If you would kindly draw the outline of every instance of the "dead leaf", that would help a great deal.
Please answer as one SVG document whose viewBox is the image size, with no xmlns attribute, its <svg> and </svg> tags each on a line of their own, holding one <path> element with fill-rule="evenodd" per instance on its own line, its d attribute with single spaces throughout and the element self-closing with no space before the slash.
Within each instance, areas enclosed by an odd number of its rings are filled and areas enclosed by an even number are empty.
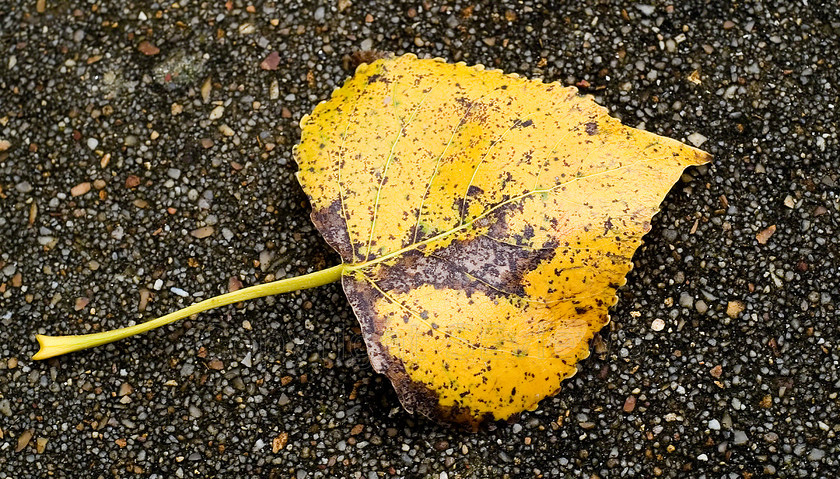
<svg viewBox="0 0 840 479">
<path fill-rule="evenodd" d="M 687 166 L 706 163 L 711 156 L 679 142 L 623 126 L 589 96 L 579 97 L 575 88 L 529 80 L 497 71 L 405 55 L 360 66 L 353 77 L 301 122 L 301 143 L 296 149 L 300 182 L 311 201 L 313 223 L 343 258 L 342 284 L 360 322 L 374 369 L 389 376 L 406 410 L 475 427 L 486 419 L 507 419 L 559 391 L 561 380 L 576 373 L 576 363 L 589 355 L 589 340 L 610 320 L 606 310 L 617 301 L 615 290 L 624 283 L 633 255 L 666 193 Z"/>
</svg>

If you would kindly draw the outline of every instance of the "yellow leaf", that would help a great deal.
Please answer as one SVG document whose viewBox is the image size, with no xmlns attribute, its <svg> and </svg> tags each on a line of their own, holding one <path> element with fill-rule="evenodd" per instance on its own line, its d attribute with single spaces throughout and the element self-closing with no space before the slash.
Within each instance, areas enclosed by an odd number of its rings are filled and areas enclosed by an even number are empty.
<svg viewBox="0 0 840 479">
<path fill-rule="evenodd" d="M 343 287 L 362 326 L 373 367 L 390 378 L 405 408 L 441 420 L 458 422 L 474 427 L 485 420 L 507 419 L 557 392 L 563 379 L 575 374 L 577 361 L 589 355 L 588 341 L 609 321 L 607 309 L 617 301 L 615 294 L 631 267 L 631 259 L 666 193 L 687 166 L 709 162 L 710 155 L 675 141 L 621 125 L 588 96 L 580 97 L 576 89 L 468 66 L 406 55 L 360 66 L 353 77 L 301 122 L 301 141 L 296 150 L 300 182 L 311 201 L 313 223 L 344 259 Z"/>
</svg>

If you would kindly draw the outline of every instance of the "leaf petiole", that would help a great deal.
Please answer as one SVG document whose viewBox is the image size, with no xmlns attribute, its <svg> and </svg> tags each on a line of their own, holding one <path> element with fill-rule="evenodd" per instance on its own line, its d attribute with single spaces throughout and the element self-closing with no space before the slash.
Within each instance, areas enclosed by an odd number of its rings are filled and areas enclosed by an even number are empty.
<svg viewBox="0 0 840 479">
<path fill-rule="evenodd" d="M 40 349 L 31 359 L 40 360 L 109 343 L 148 331 L 198 313 L 222 306 L 256 298 L 312 288 L 340 280 L 346 266 L 342 264 L 336 266 L 304 275 L 249 287 L 210 298 L 169 314 L 132 326 L 94 334 L 57 336 L 37 335 L 36 338 L 40 345 Z"/>
</svg>

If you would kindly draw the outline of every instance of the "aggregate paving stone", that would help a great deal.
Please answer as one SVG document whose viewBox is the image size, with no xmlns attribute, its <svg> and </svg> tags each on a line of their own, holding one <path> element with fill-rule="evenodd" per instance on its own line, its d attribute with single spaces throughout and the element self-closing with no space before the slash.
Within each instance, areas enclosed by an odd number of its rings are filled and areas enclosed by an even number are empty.
<svg viewBox="0 0 840 479">
<path fill-rule="evenodd" d="M 840 314 L 840 142 L 838 128 L 840 15 L 834 2 L 539 2 L 231 1 L 223 2 L 36 1 L 0 4 L 0 479 L 31 477 L 422 477 L 837 477 L 840 473 Z M 235 288 L 323 269 L 339 261 L 310 223 L 308 202 L 295 181 L 291 148 L 299 138 L 298 121 L 347 77 L 358 63 L 386 52 L 446 58 L 579 86 L 627 124 L 698 145 L 716 156 L 713 164 L 689 170 L 666 198 L 598 342 L 598 353 L 581 363 L 579 373 L 515 425 L 500 424 L 471 435 L 404 413 L 389 382 L 371 370 L 356 320 L 338 284 L 222 308 L 122 342 L 42 362 L 32 362 L 35 334 L 85 333 L 128 325 Z"/>
</svg>

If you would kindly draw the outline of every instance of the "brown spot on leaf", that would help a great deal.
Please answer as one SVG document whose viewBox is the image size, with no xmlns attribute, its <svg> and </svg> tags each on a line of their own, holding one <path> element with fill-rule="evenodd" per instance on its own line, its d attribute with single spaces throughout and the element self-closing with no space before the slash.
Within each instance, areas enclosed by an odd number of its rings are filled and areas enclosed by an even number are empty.
<svg viewBox="0 0 840 479">
<path fill-rule="evenodd" d="M 325 209 L 317 209 L 313 208 L 310 216 L 312 221 L 326 241 L 331 246 L 339 253 L 345 262 L 354 261 L 351 242 L 346 223 L 343 216 L 342 208 L 340 199 L 336 199 L 330 203 L 329 207 Z M 359 242 L 358 247 L 363 246 Z"/>
</svg>

